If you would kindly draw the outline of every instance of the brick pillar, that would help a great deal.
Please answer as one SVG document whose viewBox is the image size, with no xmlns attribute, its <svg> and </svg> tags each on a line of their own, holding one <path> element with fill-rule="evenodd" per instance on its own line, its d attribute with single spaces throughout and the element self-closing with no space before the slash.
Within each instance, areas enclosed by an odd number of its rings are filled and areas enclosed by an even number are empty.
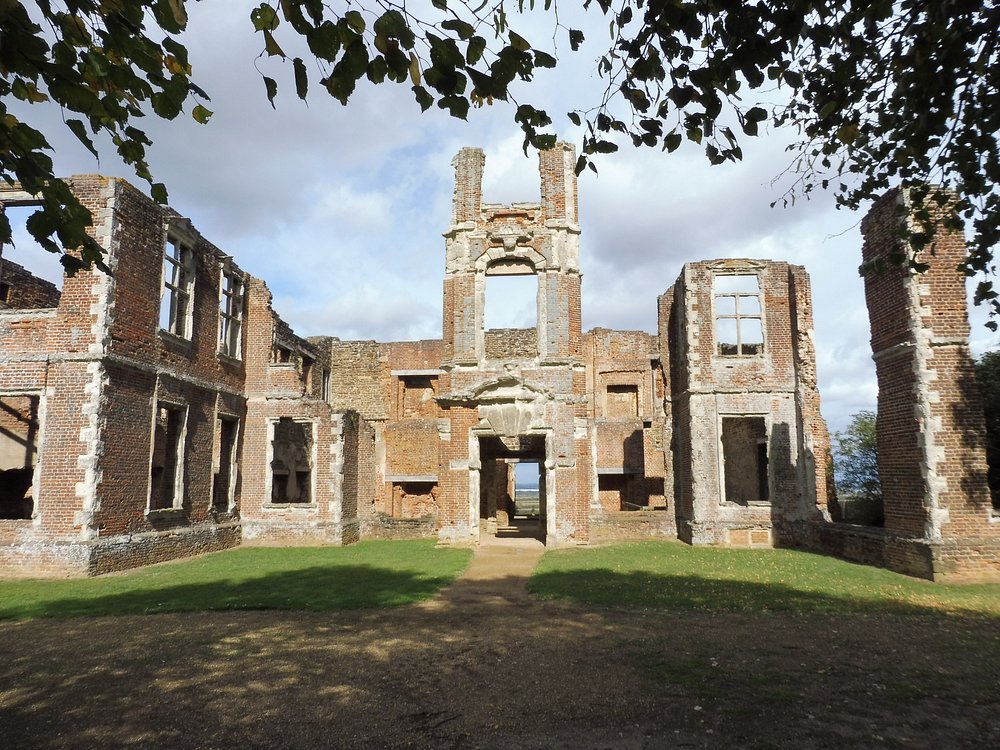
<svg viewBox="0 0 1000 750">
<path fill-rule="evenodd" d="M 452 165 L 455 169 L 455 184 L 453 198 L 453 215 L 452 224 L 458 224 L 479 219 L 481 210 L 482 188 L 482 181 L 485 158 L 482 149 L 477 148 L 465 147 L 452 159 Z"/>
<path fill-rule="evenodd" d="M 541 200 L 543 212 L 543 220 L 558 220 L 575 224 L 578 223 L 577 190 L 577 180 L 575 172 L 576 155 L 573 144 L 559 142 L 551 149 L 539 152 L 539 169 L 541 181 Z"/>
<path fill-rule="evenodd" d="M 879 388 L 877 428 L 880 474 L 884 498 L 887 539 L 886 561 L 889 567 L 928 577 L 1000 574 L 1000 524 L 991 521 L 991 501 L 986 481 L 985 430 L 981 403 L 968 344 L 965 280 L 958 268 L 966 253 L 962 232 L 950 231 L 939 225 L 931 251 L 922 251 L 917 259 L 930 267 L 923 275 L 890 263 L 882 273 L 870 273 L 864 281 L 871 326 L 871 340 Z M 896 189 L 878 200 L 862 223 L 865 263 L 885 256 L 898 246 L 896 230 L 906 213 L 906 195 Z M 919 539 L 929 543 L 930 553 L 920 560 L 911 552 L 894 556 L 892 538 Z M 928 563 L 931 570 L 918 569 Z"/>
</svg>

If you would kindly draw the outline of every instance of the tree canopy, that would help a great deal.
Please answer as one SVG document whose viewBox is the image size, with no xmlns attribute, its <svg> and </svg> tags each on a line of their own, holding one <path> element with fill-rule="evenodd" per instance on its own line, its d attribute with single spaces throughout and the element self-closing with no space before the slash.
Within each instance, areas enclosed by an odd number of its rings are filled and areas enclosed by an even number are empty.
<svg viewBox="0 0 1000 750">
<path fill-rule="evenodd" d="M 879 474 L 875 411 L 863 410 L 852 415 L 846 430 L 833 434 L 833 456 L 838 498 L 841 502 L 860 502 L 864 506 L 859 510 L 853 509 L 844 516 L 850 520 L 859 520 L 858 515 L 864 516 L 862 522 L 880 526 L 882 515 L 882 492 Z"/>
<path fill-rule="evenodd" d="M 928 242 L 934 205 L 960 195 L 960 216 L 972 225 L 966 271 L 971 274 L 992 272 L 993 249 L 1000 235 L 1000 152 L 997 135 L 1000 130 L 1000 5 L 994 0 L 782 0 L 582 0 L 583 9 L 606 17 L 610 35 L 596 66 L 605 83 L 602 96 L 567 113 L 552 113 L 516 96 L 540 69 L 552 68 L 581 48 L 585 33 L 562 23 L 557 0 L 536 0 L 556 32 L 544 40 L 526 38 L 523 11 L 535 9 L 535 0 L 432 0 L 424 5 L 387 0 L 334 4 L 316 0 L 276 0 L 257 5 L 246 22 L 260 36 L 261 54 L 289 65 L 297 96 L 330 95 L 346 105 L 359 86 L 392 83 L 408 87 L 421 110 L 435 106 L 464 119 L 471 107 L 507 104 L 528 145 L 543 148 L 554 143 L 553 129 L 569 121 L 583 128 L 578 173 L 624 143 L 674 152 L 685 140 L 698 145 L 713 165 L 742 159 L 742 139 L 759 135 L 764 125 L 794 128 L 798 136 L 791 168 L 796 180 L 783 200 L 788 203 L 822 188 L 834 191 L 838 204 L 852 209 L 896 183 L 910 189 L 917 220 L 907 237 L 918 250 Z M 0 177 L 38 195 L 44 208 L 29 219 L 29 230 L 48 251 L 81 248 L 80 260 L 64 255 L 67 268 L 101 260 L 101 249 L 85 234 L 90 216 L 54 177 L 46 136 L 8 111 L 10 97 L 31 103 L 50 100 L 62 107 L 66 126 L 95 154 L 93 135 L 104 132 L 158 201 L 166 201 L 165 186 L 154 181 L 145 158 L 150 140 L 138 124 L 145 114 L 172 120 L 186 110 L 200 123 L 209 121 L 208 94 L 196 85 L 182 36 L 187 23 L 184 0 L 0 0 Z M 997 305 L 991 277 L 984 274 L 976 296 Z M 264 93 L 273 105 L 279 82 L 262 73 Z M 0 217 L 0 241 L 9 240 L 10 226 Z"/>
</svg>

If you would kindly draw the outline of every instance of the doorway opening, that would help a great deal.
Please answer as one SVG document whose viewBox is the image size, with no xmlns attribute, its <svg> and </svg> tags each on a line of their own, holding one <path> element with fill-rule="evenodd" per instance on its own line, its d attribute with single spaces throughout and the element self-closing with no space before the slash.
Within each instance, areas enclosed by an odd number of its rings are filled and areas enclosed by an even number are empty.
<svg viewBox="0 0 1000 750">
<path fill-rule="evenodd" d="M 480 502 L 479 515 L 480 539 L 491 537 L 499 539 L 535 539 L 545 543 L 546 513 L 544 468 L 545 450 L 544 435 L 530 435 L 511 438 L 492 436 L 480 436 Z"/>
</svg>

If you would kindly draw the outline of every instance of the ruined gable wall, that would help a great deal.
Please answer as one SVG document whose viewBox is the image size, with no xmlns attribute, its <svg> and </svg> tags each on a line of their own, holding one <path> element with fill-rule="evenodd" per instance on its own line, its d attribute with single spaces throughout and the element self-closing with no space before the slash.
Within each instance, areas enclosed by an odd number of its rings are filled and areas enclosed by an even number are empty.
<svg viewBox="0 0 1000 750">
<path fill-rule="evenodd" d="M 968 343 L 965 280 L 958 268 L 966 252 L 962 233 L 939 226 L 931 248 L 920 253 L 916 258 L 930 267 L 923 275 L 889 262 L 884 272 L 866 274 L 865 284 L 879 388 L 877 431 L 885 514 L 886 564 L 894 569 L 931 578 L 1000 575 L 1000 526 L 993 513 L 986 480 L 985 433 L 980 399 Z M 865 262 L 877 260 L 899 247 L 896 230 L 908 210 L 906 195 L 894 190 L 876 202 L 863 224 Z"/>
</svg>

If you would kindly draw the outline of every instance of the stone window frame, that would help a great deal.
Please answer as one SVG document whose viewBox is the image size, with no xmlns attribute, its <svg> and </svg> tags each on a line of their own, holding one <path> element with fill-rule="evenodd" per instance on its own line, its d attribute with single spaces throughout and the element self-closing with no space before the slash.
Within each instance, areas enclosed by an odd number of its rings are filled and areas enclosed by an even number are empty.
<svg viewBox="0 0 1000 750">
<path fill-rule="evenodd" d="M 276 512 L 286 509 L 302 508 L 309 509 L 318 509 L 319 505 L 317 498 L 318 480 L 317 482 L 318 466 L 319 419 L 287 415 L 273 416 L 266 419 L 266 468 L 264 494 L 262 508 L 269 511 Z M 271 500 L 273 488 L 274 435 L 275 425 L 283 418 L 290 419 L 294 422 L 311 426 L 310 476 L 309 493 L 310 501 L 305 503 L 292 503 L 288 502 L 276 503 Z"/>
<path fill-rule="evenodd" d="M 230 469 L 229 483 L 227 491 L 227 500 L 225 508 L 215 504 L 214 489 L 214 478 L 210 489 L 208 503 L 209 509 L 229 513 L 233 512 L 235 508 L 235 493 L 238 480 L 240 467 L 239 454 L 239 445 L 243 430 L 243 421 L 238 415 L 223 411 L 217 411 L 215 418 L 216 422 L 221 421 L 227 421 L 235 424 Z M 221 445 L 215 445 L 215 438 L 213 434 L 213 456 L 216 449 L 220 450 L 220 471 L 222 458 L 221 453 Z"/>
<path fill-rule="evenodd" d="M 719 505 L 722 507 L 739 509 L 766 508 L 772 506 L 774 495 L 772 484 L 771 443 L 773 424 L 773 415 L 768 412 L 718 412 L 717 417 L 717 438 Z M 768 500 L 751 502 L 746 505 L 728 500 L 726 496 L 725 477 L 725 460 L 723 438 L 723 419 L 742 419 L 762 418 L 764 423 L 764 443 L 766 447 L 768 459 L 767 477 L 768 481 Z"/>
<path fill-rule="evenodd" d="M 242 359 L 242 343 L 245 313 L 246 288 L 243 274 L 232 266 L 229 262 L 225 262 L 220 269 L 219 286 L 219 307 L 218 352 L 222 356 L 237 360 Z"/>
<path fill-rule="evenodd" d="M 147 493 L 145 515 L 152 519 L 159 517 L 183 513 L 184 509 L 184 480 L 186 464 L 187 431 L 190 413 L 189 404 L 168 399 L 156 398 L 151 412 L 150 433 L 150 443 L 147 476 Z M 155 437 L 160 408 L 164 408 L 183 413 L 177 443 L 176 469 L 174 479 L 174 489 L 171 507 L 154 508 L 151 506 L 153 485 L 152 474 L 152 465 L 155 449 Z"/>
<path fill-rule="evenodd" d="M 193 337 L 193 313 L 195 293 L 195 279 L 197 267 L 195 255 L 195 241 L 192 236 L 177 225 L 168 222 L 164 227 L 163 262 L 161 267 L 160 304 L 158 324 L 160 331 L 189 342 Z M 165 295 L 169 295 L 169 309 L 167 327 L 162 326 Z M 177 307 L 181 307 L 180 314 Z"/>
<path fill-rule="evenodd" d="M 531 246 L 513 243 L 509 245 L 505 244 L 501 246 L 494 246 L 480 256 L 474 263 L 475 294 L 474 298 L 475 342 L 476 359 L 480 361 L 487 359 L 486 342 L 488 332 L 506 329 L 487 329 L 486 324 L 486 310 L 489 297 L 496 297 L 496 289 L 493 295 L 487 293 L 487 277 L 535 277 L 536 291 L 535 321 L 533 326 L 522 329 L 512 329 L 534 331 L 534 352 L 529 359 L 543 356 L 547 331 L 547 317 L 545 286 L 545 275 L 548 269 L 545 258 Z"/>
<path fill-rule="evenodd" d="M 323 368 L 321 382 L 321 397 L 323 401 L 330 402 L 331 398 L 331 372 L 329 368 Z"/>
<path fill-rule="evenodd" d="M 717 271 L 712 274 L 712 330 L 714 346 L 714 356 L 729 358 L 745 358 L 762 357 L 766 350 L 765 313 L 763 299 L 763 287 L 761 275 L 756 269 L 733 269 L 724 271 Z M 717 291 L 717 280 L 725 277 L 740 277 L 755 278 L 757 286 L 757 292 L 745 292 L 741 291 L 725 292 Z M 720 348 L 724 345 L 719 339 L 719 324 L 720 320 L 733 320 L 736 325 L 736 352 L 725 352 Z M 757 320 L 760 328 L 760 343 L 743 344 L 741 332 L 743 320 Z M 756 312 L 741 312 L 741 299 L 757 299 Z M 733 299 L 733 314 L 720 312 L 719 299 Z M 757 351 L 743 351 L 745 347 L 757 346 Z"/>
</svg>

